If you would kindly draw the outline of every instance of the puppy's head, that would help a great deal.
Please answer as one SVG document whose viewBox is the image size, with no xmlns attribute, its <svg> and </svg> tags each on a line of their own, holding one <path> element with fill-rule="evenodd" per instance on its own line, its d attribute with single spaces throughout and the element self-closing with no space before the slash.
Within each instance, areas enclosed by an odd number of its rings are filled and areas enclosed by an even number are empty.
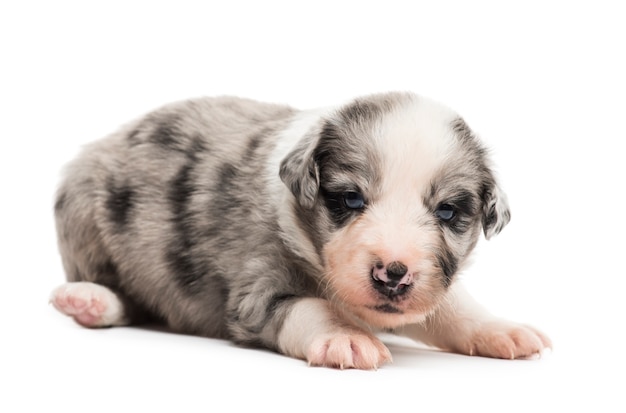
<svg viewBox="0 0 626 413">
<path fill-rule="evenodd" d="M 491 171 L 485 150 L 463 120 L 452 111 L 431 101 L 409 94 L 385 94 L 358 99 L 322 119 L 281 163 L 280 177 L 293 194 L 297 224 L 310 238 L 325 268 L 324 280 L 329 298 L 339 302 L 365 321 L 380 327 L 393 327 L 420 320 L 437 306 L 445 296 L 459 269 L 477 242 L 481 231 L 489 238 L 499 232 L 509 220 L 510 216 L 506 200 Z"/>
</svg>

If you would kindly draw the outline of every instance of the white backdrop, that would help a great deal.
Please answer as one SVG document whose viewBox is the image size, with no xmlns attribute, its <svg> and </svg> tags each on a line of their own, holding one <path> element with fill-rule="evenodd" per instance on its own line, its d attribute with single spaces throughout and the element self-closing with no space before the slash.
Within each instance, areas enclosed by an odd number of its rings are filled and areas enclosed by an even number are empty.
<svg viewBox="0 0 626 413">
<path fill-rule="evenodd" d="M 409 411 L 562 411 L 579 406 L 587 411 L 624 411 L 623 378 L 625 365 L 622 334 L 626 312 L 623 297 L 626 272 L 620 264 L 624 249 L 624 176 L 626 33 L 623 8 L 608 2 L 464 2 L 330 1 L 178 2 L 3 2 L 0 6 L 0 59 L 1 277 L 0 411 L 39 411 L 46 407 L 67 411 L 240 411 L 244 410 L 315 411 L 402 409 Z M 473 294 L 498 314 L 538 326 L 552 337 L 555 350 L 538 361 L 503 361 L 464 357 L 428 350 L 404 341 L 388 340 L 395 362 L 375 372 L 325 370 L 263 351 L 238 348 L 226 342 L 133 328 L 93 331 L 80 328 L 47 305 L 48 294 L 64 277 L 56 247 L 52 216 L 52 199 L 61 166 L 76 154 L 80 146 L 110 132 L 123 123 L 165 102 L 203 95 L 232 94 L 307 108 L 338 103 L 356 95 L 388 90 L 411 90 L 441 101 L 457 110 L 490 146 L 512 208 L 513 220 L 499 237 L 479 243 L 474 265 L 462 275 Z"/>
</svg>

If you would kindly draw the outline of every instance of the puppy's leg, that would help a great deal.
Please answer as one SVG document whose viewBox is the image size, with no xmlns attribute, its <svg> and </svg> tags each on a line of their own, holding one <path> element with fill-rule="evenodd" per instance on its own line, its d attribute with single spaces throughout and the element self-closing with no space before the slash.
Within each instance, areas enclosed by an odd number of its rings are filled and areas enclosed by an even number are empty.
<svg viewBox="0 0 626 413">
<path fill-rule="evenodd" d="M 344 322 L 333 312 L 326 300 L 315 298 L 303 298 L 294 303 L 285 319 L 279 334 L 277 343 L 280 351 L 285 354 L 294 357 L 307 360 L 310 365 L 340 368 L 374 369 L 386 362 L 391 361 L 391 356 L 388 350 L 382 342 L 371 334 Z"/>
<path fill-rule="evenodd" d="M 437 347 L 463 354 L 507 359 L 526 358 L 540 354 L 543 349 L 551 347 L 551 343 L 548 337 L 532 327 L 525 325 L 497 318 L 491 314 L 473 299 L 460 283 L 455 283 L 451 288 L 447 301 L 442 304 L 433 315 L 421 324 L 405 326 L 395 332 Z"/>
<path fill-rule="evenodd" d="M 50 301 L 56 309 L 65 314 L 74 318 L 76 322 L 86 327 L 98 327 L 119 326 L 129 324 L 129 320 L 125 315 L 124 306 L 121 300 L 113 291 L 106 287 L 90 282 L 71 282 L 62 285 L 54 290 L 51 296 Z"/>
</svg>

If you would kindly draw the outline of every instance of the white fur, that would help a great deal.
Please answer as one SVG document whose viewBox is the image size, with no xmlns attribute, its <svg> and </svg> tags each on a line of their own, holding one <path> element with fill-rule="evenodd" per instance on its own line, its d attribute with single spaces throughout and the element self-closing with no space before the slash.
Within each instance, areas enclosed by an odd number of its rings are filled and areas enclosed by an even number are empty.
<svg viewBox="0 0 626 413">
<path fill-rule="evenodd" d="M 380 227 L 375 229 L 379 235 L 377 243 L 387 249 L 390 261 L 401 260 L 408 245 L 428 244 L 432 235 L 422 230 L 419 217 L 430 217 L 430 212 L 424 207 L 421 197 L 423 188 L 428 188 L 435 172 L 444 165 L 455 139 L 448 125 L 456 116 L 451 110 L 423 98 L 412 100 L 412 104 L 404 106 L 392 112 L 382 120 L 377 137 L 382 163 L 381 167 L 383 179 L 381 193 L 385 195 L 367 213 L 374 216 L 372 221 L 380 223 Z"/>
<path fill-rule="evenodd" d="M 391 361 L 391 356 L 388 350 L 381 341 L 372 334 L 349 325 L 339 317 L 326 300 L 316 298 L 302 299 L 295 305 L 285 320 L 278 338 L 279 349 L 283 353 L 297 358 L 306 359 L 310 365 L 344 368 L 361 368 L 374 369 L 386 362 Z"/>
</svg>

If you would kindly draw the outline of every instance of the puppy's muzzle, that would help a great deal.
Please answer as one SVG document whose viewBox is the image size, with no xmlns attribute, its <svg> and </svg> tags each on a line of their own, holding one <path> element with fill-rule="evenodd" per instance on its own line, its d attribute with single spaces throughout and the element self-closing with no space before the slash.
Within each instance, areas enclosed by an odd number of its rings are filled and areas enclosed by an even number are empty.
<svg viewBox="0 0 626 413">
<path fill-rule="evenodd" d="M 372 269 L 371 276 L 373 281 L 373 285 L 375 289 L 390 298 L 401 295 L 407 292 L 412 284 L 414 278 L 413 273 L 409 272 L 407 266 L 401 262 L 397 261 L 393 261 L 385 266 L 382 262 L 377 262 Z"/>
</svg>

